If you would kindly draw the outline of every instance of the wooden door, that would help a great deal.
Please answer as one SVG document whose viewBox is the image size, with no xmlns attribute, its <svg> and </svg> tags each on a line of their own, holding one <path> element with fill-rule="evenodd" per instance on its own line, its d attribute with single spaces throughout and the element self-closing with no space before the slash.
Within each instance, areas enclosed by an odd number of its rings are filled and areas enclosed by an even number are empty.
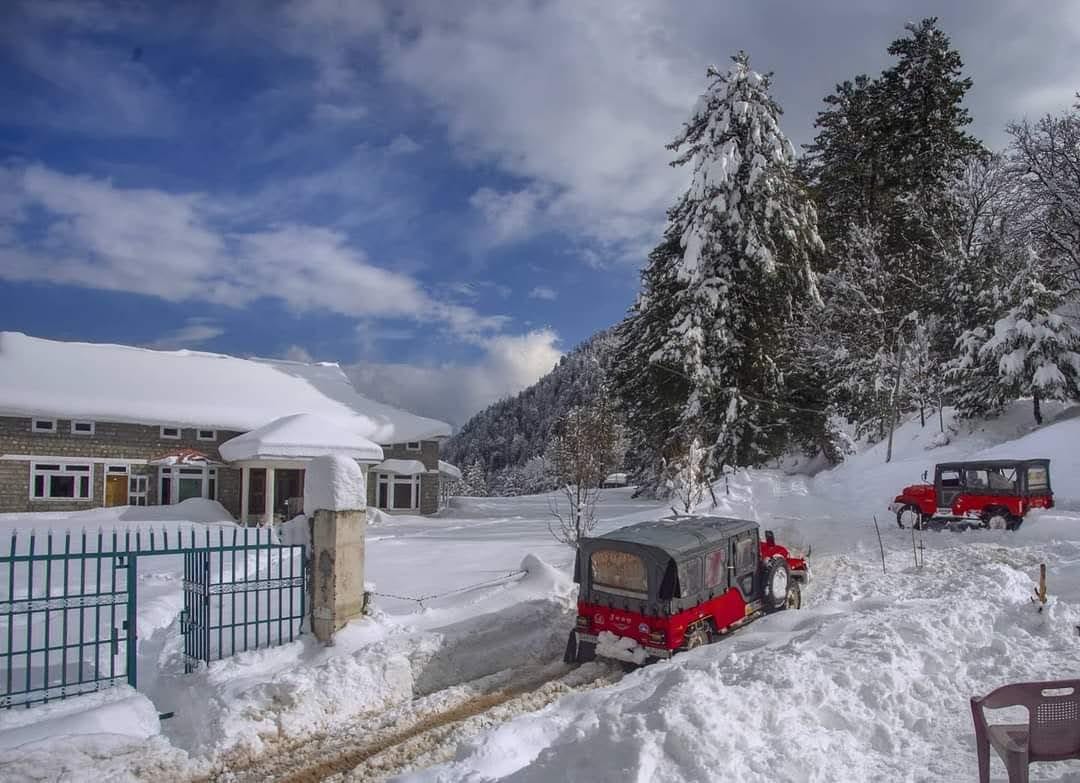
<svg viewBox="0 0 1080 783">
<path fill-rule="evenodd" d="M 128 475 L 106 475 L 105 496 L 105 506 L 109 507 L 126 505 L 128 502 Z"/>
</svg>

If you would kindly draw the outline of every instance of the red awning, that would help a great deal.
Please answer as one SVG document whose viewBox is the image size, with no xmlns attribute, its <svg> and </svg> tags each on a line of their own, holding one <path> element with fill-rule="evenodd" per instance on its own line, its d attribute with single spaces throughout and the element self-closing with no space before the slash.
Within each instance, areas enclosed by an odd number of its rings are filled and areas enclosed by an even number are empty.
<svg viewBox="0 0 1080 783">
<path fill-rule="evenodd" d="M 149 465 L 182 465 L 215 466 L 221 465 L 222 463 L 195 449 L 187 448 L 179 448 L 148 460 Z"/>
</svg>

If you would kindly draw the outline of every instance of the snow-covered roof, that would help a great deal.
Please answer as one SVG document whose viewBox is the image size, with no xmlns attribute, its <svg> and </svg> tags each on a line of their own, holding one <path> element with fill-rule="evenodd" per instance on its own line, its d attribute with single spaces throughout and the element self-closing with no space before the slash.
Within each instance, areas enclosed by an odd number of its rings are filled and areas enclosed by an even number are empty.
<svg viewBox="0 0 1080 783">
<path fill-rule="evenodd" d="M 293 459 L 335 455 L 373 463 L 384 458 L 381 447 L 359 433 L 354 422 L 326 418 L 313 414 L 295 414 L 274 420 L 260 427 L 231 439 L 220 446 L 222 457 L 230 461 L 261 459 Z"/>
<path fill-rule="evenodd" d="M 387 459 L 372 468 L 374 472 L 392 473 L 402 475 L 419 475 L 427 472 L 427 469 L 423 463 L 417 460 L 393 459 Z"/>
<path fill-rule="evenodd" d="M 438 469 L 440 473 L 446 475 L 455 480 L 462 480 L 463 476 L 461 470 L 456 466 L 448 462 L 439 459 L 438 464 Z"/>
<path fill-rule="evenodd" d="M 443 422 L 411 414 L 357 394 L 338 364 L 240 358 L 191 350 L 163 351 L 117 345 L 53 341 L 14 332 L 0 332 L 0 415 L 66 418 L 248 431 L 293 413 L 311 413 L 349 423 L 349 429 L 379 444 L 449 437 L 451 427 Z"/>
</svg>

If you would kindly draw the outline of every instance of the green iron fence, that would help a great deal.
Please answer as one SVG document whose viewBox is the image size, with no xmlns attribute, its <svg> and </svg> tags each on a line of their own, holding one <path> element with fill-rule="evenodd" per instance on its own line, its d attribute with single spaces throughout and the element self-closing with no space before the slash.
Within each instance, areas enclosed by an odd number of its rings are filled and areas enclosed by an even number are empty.
<svg viewBox="0 0 1080 783">
<path fill-rule="evenodd" d="M 305 618 L 306 562 L 305 546 L 277 544 L 260 529 L 233 528 L 231 537 L 221 530 L 217 545 L 187 549 L 184 554 L 184 610 L 181 616 L 181 629 L 184 635 L 184 670 L 189 673 L 200 665 L 244 651 L 291 642 L 301 632 Z"/>
<path fill-rule="evenodd" d="M 174 557 L 178 572 L 182 561 L 184 609 L 180 619 L 186 672 L 237 652 L 291 642 L 303 631 L 306 601 L 306 547 L 277 543 L 271 530 L 193 526 L 189 528 L 85 532 L 13 532 L 0 540 L 0 709 L 48 702 L 125 683 L 137 687 L 137 607 L 140 563 L 148 558 Z M 155 559 L 148 571 L 167 571 L 169 564 Z"/>
</svg>

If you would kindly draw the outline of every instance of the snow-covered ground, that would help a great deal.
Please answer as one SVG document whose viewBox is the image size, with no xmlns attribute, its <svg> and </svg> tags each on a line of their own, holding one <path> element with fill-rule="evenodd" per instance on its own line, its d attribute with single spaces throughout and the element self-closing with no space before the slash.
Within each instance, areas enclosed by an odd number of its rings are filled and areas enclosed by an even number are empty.
<svg viewBox="0 0 1080 783">
<path fill-rule="evenodd" d="M 741 472 L 716 488 L 720 512 L 756 518 L 782 541 L 813 547 L 814 582 L 804 594 L 804 610 L 769 616 L 721 642 L 586 689 L 580 683 L 502 704 L 499 720 L 462 712 L 461 730 L 384 766 L 381 774 L 439 762 L 447 763 L 406 774 L 416 780 L 963 780 L 976 773 L 968 698 L 1008 681 L 1076 675 L 1080 645 L 1080 428 L 1075 409 L 1050 411 L 1047 425 L 1032 429 L 1029 405 L 1019 404 L 998 420 L 976 427 L 958 427 L 943 446 L 932 419 L 924 430 L 914 421 L 899 429 L 890 465 L 880 444 L 813 478 L 774 470 Z M 244 769 L 278 753 L 302 757 L 334 747 L 335 733 L 394 731 L 428 711 L 460 706 L 497 685 L 565 676 L 557 664 L 573 616 L 572 551 L 549 538 L 546 497 L 457 499 L 452 508 L 435 518 L 372 515 L 366 554 L 367 578 L 377 592 L 375 617 L 351 624 L 329 648 L 309 638 L 274 649 L 242 654 L 185 677 L 179 657 L 179 583 L 173 571 L 140 574 L 140 695 L 124 689 L 0 715 L 0 777 L 7 779 L 185 779 L 210 773 L 244 780 Z M 968 456 L 1050 457 L 1058 508 L 1026 521 L 1019 532 L 924 533 L 925 566 L 915 569 L 910 531 L 899 531 L 885 507 L 902 485 L 916 481 L 934 462 Z M 656 516 L 666 510 L 657 502 L 633 500 L 630 490 L 608 490 L 601 503 L 601 530 Z M 0 527 L 81 525 L 68 514 L 0 519 Z M 368 754 L 353 753 L 332 770 L 362 779 L 375 774 Z M 1039 614 L 1030 599 L 1040 563 L 1047 563 L 1050 604 Z M 1080 763 L 1032 767 L 1044 780 L 1080 779 Z M 884 575 L 872 515 L 877 513 L 887 557 Z M 158 723 L 153 716 L 166 710 L 176 716 Z"/>
</svg>

